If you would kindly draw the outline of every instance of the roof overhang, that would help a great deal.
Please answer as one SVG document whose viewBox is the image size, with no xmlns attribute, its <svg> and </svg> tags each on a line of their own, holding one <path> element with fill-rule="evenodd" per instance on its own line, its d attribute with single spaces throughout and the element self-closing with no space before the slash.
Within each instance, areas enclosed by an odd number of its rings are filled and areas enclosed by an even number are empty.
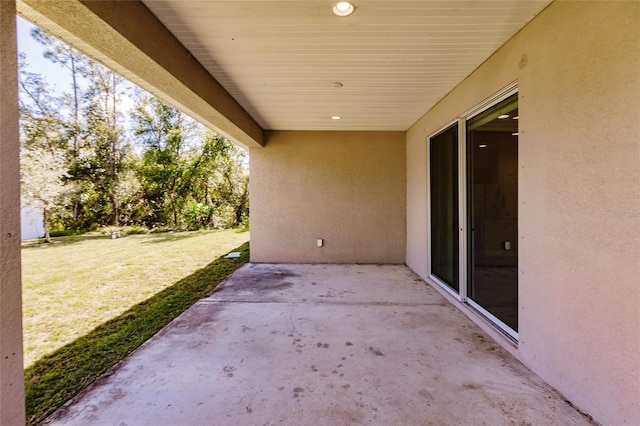
<svg viewBox="0 0 640 426">
<path fill-rule="evenodd" d="M 246 147 L 264 146 L 264 131 L 245 110 L 142 3 L 136 1 L 18 0 L 17 5 L 18 13 L 42 28 L 105 64 L 136 84 L 177 107 L 208 126 Z"/>
<path fill-rule="evenodd" d="M 448 1 L 360 0 L 355 2 L 356 12 L 346 18 L 332 14 L 333 0 L 232 0 L 145 0 L 141 1 L 17 0 L 18 12 L 31 21 L 114 69 L 127 78 L 226 136 L 248 147 L 264 146 L 264 130 L 406 130 L 545 7 L 551 0 Z"/>
</svg>

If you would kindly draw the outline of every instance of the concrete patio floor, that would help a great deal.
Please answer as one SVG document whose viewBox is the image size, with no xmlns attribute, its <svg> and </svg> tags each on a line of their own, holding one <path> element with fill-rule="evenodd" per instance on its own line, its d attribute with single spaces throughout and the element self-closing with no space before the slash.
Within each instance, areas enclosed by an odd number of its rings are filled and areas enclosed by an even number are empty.
<svg viewBox="0 0 640 426">
<path fill-rule="evenodd" d="M 405 266 L 347 265 L 284 265 L 248 264 L 241 268 L 212 295 L 200 301 L 46 421 L 51 424 L 88 425 L 495 425 L 582 425 L 593 424 L 550 387 L 491 340 L 478 327 Z"/>
</svg>

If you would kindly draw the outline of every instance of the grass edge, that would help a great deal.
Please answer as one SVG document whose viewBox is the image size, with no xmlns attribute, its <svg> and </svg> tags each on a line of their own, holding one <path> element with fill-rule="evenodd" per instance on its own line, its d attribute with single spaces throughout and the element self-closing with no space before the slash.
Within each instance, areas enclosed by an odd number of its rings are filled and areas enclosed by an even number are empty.
<svg viewBox="0 0 640 426">
<path fill-rule="evenodd" d="M 234 250 L 242 253 L 239 259 L 225 259 L 224 255 L 144 301 L 132 307 L 121 315 L 106 322 L 90 332 L 37 361 L 25 371 L 25 396 L 27 424 L 33 425 L 41 422 L 72 398 L 120 362 L 141 345 L 199 300 L 209 294 L 230 275 L 249 260 L 249 241 Z"/>
</svg>

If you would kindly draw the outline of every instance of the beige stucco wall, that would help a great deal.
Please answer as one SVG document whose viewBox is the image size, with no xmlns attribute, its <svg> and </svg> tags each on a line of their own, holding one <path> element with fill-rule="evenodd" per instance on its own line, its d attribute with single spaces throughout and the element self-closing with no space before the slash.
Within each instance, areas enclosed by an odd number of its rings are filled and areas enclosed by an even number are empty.
<svg viewBox="0 0 640 426">
<path fill-rule="evenodd" d="M 24 394 L 22 334 L 20 236 L 20 208 L 18 102 L 17 61 L 15 17 L 15 2 L 2 0 L 0 4 L 0 426 L 25 425 Z"/>
<path fill-rule="evenodd" d="M 257 262 L 326 263 L 404 263 L 406 246 L 405 213 L 406 186 L 405 181 L 405 132 L 308 132 L 284 131 L 268 133 L 266 148 L 250 149 L 251 261 Z M 324 247 L 316 247 L 317 238 L 324 239 Z"/>
<path fill-rule="evenodd" d="M 519 287 L 520 341 L 516 353 L 521 360 L 573 402 L 603 424 L 636 424 L 640 416 L 640 59 L 640 2 L 567 2 L 554 2 L 413 126 L 407 133 L 407 264 L 425 278 L 427 271 L 427 194 L 426 139 L 434 131 L 517 79 L 520 88 L 519 219 Z"/>
</svg>

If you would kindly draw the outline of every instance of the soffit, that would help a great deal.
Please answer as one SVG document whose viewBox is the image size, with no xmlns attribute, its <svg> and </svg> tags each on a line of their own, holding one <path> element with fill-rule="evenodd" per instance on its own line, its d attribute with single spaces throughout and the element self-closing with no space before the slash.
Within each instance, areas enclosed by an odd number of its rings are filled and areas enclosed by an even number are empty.
<svg viewBox="0 0 640 426">
<path fill-rule="evenodd" d="M 263 128 L 270 130 L 406 130 L 430 108 L 476 68 L 547 5 L 551 0 L 530 1 L 516 0 L 482 1 L 390 1 L 361 0 L 355 2 L 356 13 L 343 19 L 331 13 L 332 1 L 295 0 L 283 1 L 216 1 L 142 0 L 150 10 Z M 341 115 L 342 121 L 330 120 L 333 115 Z M 341 82 L 344 87 L 334 88 L 334 82 Z"/>
</svg>

